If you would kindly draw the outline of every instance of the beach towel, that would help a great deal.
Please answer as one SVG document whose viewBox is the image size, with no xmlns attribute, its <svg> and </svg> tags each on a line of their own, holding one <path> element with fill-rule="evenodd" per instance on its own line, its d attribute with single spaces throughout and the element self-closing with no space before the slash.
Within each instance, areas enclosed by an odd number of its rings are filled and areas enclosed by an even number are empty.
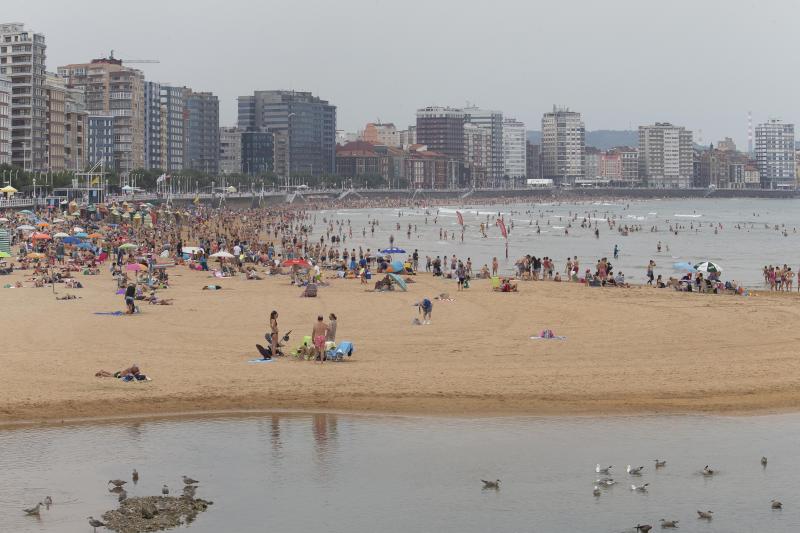
<svg viewBox="0 0 800 533">
<path fill-rule="evenodd" d="M 565 336 L 557 336 L 547 337 L 535 336 L 531 336 L 530 339 L 533 340 L 565 340 L 568 338 Z"/>
<path fill-rule="evenodd" d="M 97 312 L 93 313 L 96 315 L 115 316 L 123 316 L 125 313 L 121 311 L 116 311 L 112 312 Z"/>
<path fill-rule="evenodd" d="M 266 359 L 260 358 L 258 359 L 253 359 L 246 361 L 250 364 L 266 363 L 270 363 L 274 361 L 274 359 Z"/>
</svg>

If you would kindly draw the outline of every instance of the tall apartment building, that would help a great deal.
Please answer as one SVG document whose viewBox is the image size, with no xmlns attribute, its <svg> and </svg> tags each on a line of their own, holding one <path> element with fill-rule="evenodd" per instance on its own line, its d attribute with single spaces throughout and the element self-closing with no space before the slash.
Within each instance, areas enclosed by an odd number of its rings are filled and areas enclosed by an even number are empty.
<svg viewBox="0 0 800 533">
<path fill-rule="evenodd" d="M 7 75 L 10 79 L 12 92 L 11 101 L 11 156 L 12 164 L 27 171 L 45 170 L 47 166 L 47 156 L 45 144 L 46 128 L 45 61 L 46 44 L 44 35 L 26 30 L 21 23 L 0 24 L 0 75 Z"/>
<path fill-rule="evenodd" d="M 760 173 L 762 187 L 766 189 L 792 188 L 796 185 L 795 162 L 796 155 L 795 148 L 794 125 L 775 119 L 756 125 L 755 138 L 755 149 L 757 166 Z"/>
<path fill-rule="evenodd" d="M 512 187 L 523 185 L 527 174 L 527 136 L 526 127 L 524 123 L 513 118 L 505 118 L 502 123 L 503 141 L 502 147 L 503 151 L 503 175 Z"/>
<path fill-rule="evenodd" d="M 408 129 L 399 131 L 398 134 L 398 139 L 399 147 L 406 149 L 413 145 L 418 144 L 417 141 L 416 126 L 409 126 Z"/>
<path fill-rule="evenodd" d="M 622 158 L 621 154 L 613 150 L 600 154 L 598 169 L 598 176 L 603 179 L 609 181 L 614 184 L 619 184 L 622 180 Z"/>
<path fill-rule="evenodd" d="M 89 162 L 87 160 L 88 122 L 88 114 L 86 110 L 85 96 L 82 90 L 66 87 L 65 114 L 64 162 L 67 170 L 78 171 L 84 170 Z"/>
<path fill-rule="evenodd" d="M 47 156 L 47 168 L 51 171 L 59 172 L 66 170 L 65 157 L 65 136 L 66 88 L 64 79 L 53 73 L 46 73 L 45 89 L 46 115 L 45 147 Z"/>
<path fill-rule="evenodd" d="M 362 136 L 363 140 L 374 145 L 380 145 L 392 147 L 400 147 L 400 133 L 393 123 L 368 123 L 365 127 Z"/>
<path fill-rule="evenodd" d="M 102 163 L 102 167 L 107 170 L 113 170 L 115 165 L 115 144 L 114 140 L 115 132 L 115 122 L 117 117 L 109 115 L 89 115 L 87 118 L 87 150 L 88 164 L 93 166 L 98 163 Z"/>
<path fill-rule="evenodd" d="M 490 181 L 492 186 L 500 186 L 504 176 L 503 128 L 503 114 L 498 111 L 482 109 L 475 106 L 464 108 L 465 122 L 471 123 L 483 128 L 490 132 L 491 146 L 491 151 L 488 163 L 488 172 L 487 176 Z"/>
<path fill-rule="evenodd" d="M 161 84 L 160 89 L 161 112 L 162 158 L 162 169 L 167 172 L 176 172 L 186 168 L 185 153 L 185 147 L 186 135 L 185 131 L 186 121 L 186 102 L 187 88 Z"/>
<path fill-rule="evenodd" d="M 235 127 L 221 127 L 219 130 L 219 165 L 221 174 L 238 174 L 242 172 L 242 152 L 241 133 L 239 129 Z"/>
<path fill-rule="evenodd" d="M 552 180 L 557 185 L 573 185 L 576 179 L 584 178 L 585 158 L 585 127 L 580 113 L 554 106 L 552 112 L 543 114 L 542 123 L 542 142 L 541 147 L 542 169 L 543 178 Z"/>
<path fill-rule="evenodd" d="M 0 164 L 11 164 L 11 80 L 6 76 L 0 74 Z"/>
<path fill-rule="evenodd" d="M 274 163 L 275 171 L 280 175 L 287 175 L 287 165 L 290 174 L 333 175 L 335 171 L 336 123 L 336 107 L 310 93 L 284 90 L 256 91 L 252 96 L 241 96 L 238 100 L 238 126 L 243 131 L 268 132 L 273 134 L 275 150 Z"/>
<path fill-rule="evenodd" d="M 187 88 L 185 95 L 185 123 L 184 136 L 185 140 L 184 149 L 184 168 L 200 171 L 209 174 L 217 174 L 219 170 L 219 155 L 220 149 L 219 126 L 219 102 L 217 96 L 209 92 L 196 92 Z"/>
<path fill-rule="evenodd" d="M 127 176 L 131 171 L 145 166 L 145 81 L 142 71 L 124 66 L 122 60 L 116 59 L 112 57 L 93 60 L 89 63 L 71 64 L 59 68 L 59 74 L 67 78 L 68 86 L 83 89 L 86 95 L 87 112 L 91 115 L 114 116 L 114 170 L 122 176 Z"/>
<path fill-rule="evenodd" d="M 465 184 L 472 188 L 485 188 L 493 184 L 490 179 L 492 156 L 492 134 L 490 130 L 473 123 L 466 123 L 463 128 L 464 134 L 464 154 L 463 159 Z"/>
<path fill-rule="evenodd" d="M 639 172 L 639 152 L 637 148 L 629 147 L 619 147 L 614 149 L 621 155 L 622 169 L 622 179 L 625 185 L 631 186 L 641 184 L 641 180 Z"/>
<path fill-rule="evenodd" d="M 675 126 L 669 123 L 657 123 L 653 125 L 639 126 L 639 163 L 639 178 L 647 187 L 664 188 L 691 188 L 693 177 L 693 151 L 692 132 L 682 127 Z"/>
<path fill-rule="evenodd" d="M 429 151 L 444 155 L 455 164 L 446 166 L 447 171 L 453 173 L 447 176 L 446 183 L 448 187 L 458 186 L 463 171 L 462 167 L 464 160 L 464 136 L 465 114 L 463 110 L 446 107 L 432 106 L 416 110 L 416 130 L 417 144 L 426 146 Z M 439 180 L 433 182 L 439 184 Z"/>
<path fill-rule="evenodd" d="M 162 125 L 163 119 L 163 115 L 161 101 L 161 84 L 153 81 L 145 81 L 144 87 L 145 117 L 144 147 L 145 163 L 145 168 L 150 169 L 165 169 L 164 155 L 162 151 L 164 144 Z"/>
<path fill-rule="evenodd" d="M 541 168 L 540 145 L 531 143 L 526 140 L 526 179 L 541 179 Z"/>
<path fill-rule="evenodd" d="M 600 164 L 602 151 L 594 147 L 585 147 L 584 178 L 590 180 L 594 180 L 600 177 Z"/>
<path fill-rule="evenodd" d="M 256 131 L 253 130 L 241 132 L 241 169 L 245 174 L 254 176 L 263 174 L 275 170 L 276 137 L 272 132 L 266 131 Z"/>
</svg>

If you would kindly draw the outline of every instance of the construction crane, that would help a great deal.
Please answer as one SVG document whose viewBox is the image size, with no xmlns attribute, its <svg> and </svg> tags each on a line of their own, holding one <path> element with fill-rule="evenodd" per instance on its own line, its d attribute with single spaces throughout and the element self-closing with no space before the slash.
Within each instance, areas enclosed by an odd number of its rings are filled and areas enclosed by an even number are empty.
<svg viewBox="0 0 800 533">
<path fill-rule="evenodd" d="M 132 60 L 124 59 L 126 60 L 119 60 L 124 63 L 147 64 L 156 64 L 161 62 L 158 60 L 150 60 L 146 59 Z M 114 61 L 114 51 L 113 48 L 110 52 L 109 59 Z"/>
</svg>

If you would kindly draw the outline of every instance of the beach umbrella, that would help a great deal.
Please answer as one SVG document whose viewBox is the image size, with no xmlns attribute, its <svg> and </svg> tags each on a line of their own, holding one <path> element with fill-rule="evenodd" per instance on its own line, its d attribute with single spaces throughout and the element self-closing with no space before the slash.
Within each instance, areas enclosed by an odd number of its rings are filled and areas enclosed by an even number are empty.
<svg viewBox="0 0 800 533">
<path fill-rule="evenodd" d="M 94 247 L 91 243 L 85 242 L 84 242 L 77 245 L 77 248 L 86 250 L 90 250 L 94 249 Z"/>
<path fill-rule="evenodd" d="M 98 239 L 103 238 L 103 235 L 99 233 L 93 233 L 88 235 L 88 238 L 94 239 Z"/>
<path fill-rule="evenodd" d="M 75 233 L 84 232 L 85 230 L 83 228 L 76 226 L 72 229 L 73 233 Z"/>
<path fill-rule="evenodd" d="M 7 186 L 0 188 L 0 192 L 8 194 L 13 194 L 19 191 L 10 185 L 7 185 Z"/>
<path fill-rule="evenodd" d="M 38 232 L 31 234 L 31 238 L 34 240 L 49 240 L 52 238 L 49 234 Z"/>
<path fill-rule="evenodd" d="M 52 236 L 55 238 L 68 238 L 70 237 L 69 234 L 63 232 L 59 232 L 55 234 Z"/>
<path fill-rule="evenodd" d="M 145 270 L 145 266 L 139 263 L 130 263 L 126 265 L 126 270 L 129 271 L 140 271 Z"/>
<path fill-rule="evenodd" d="M 26 209 L 18 212 L 18 214 L 24 215 L 29 216 L 27 215 L 31 215 L 35 214 L 31 211 Z M 2 192 L 2 189 L 0 189 L 0 192 Z"/>
<path fill-rule="evenodd" d="M 226 258 L 226 259 L 235 257 L 234 255 L 226 251 L 220 251 L 218 252 L 210 255 L 209 257 L 214 258 Z"/>
<path fill-rule="evenodd" d="M 396 260 L 391 263 L 387 268 L 387 272 L 401 273 L 405 271 L 405 269 L 404 265 L 402 261 L 398 261 Z"/>
<path fill-rule="evenodd" d="M 403 292 L 407 291 L 407 285 L 405 281 L 398 275 L 390 272 L 389 276 L 397 285 Z"/>
<path fill-rule="evenodd" d="M 715 263 L 709 261 L 705 261 L 698 264 L 694 266 L 694 269 L 699 272 L 708 273 L 720 273 L 724 270 L 720 266 Z"/>
<path fill-rule="evenodd" d="M 34 252 L 27 254 L 26 258 L 33 259 L 42 259 L 46 257 L 45 254 L 40 253 L 36 252 Z"/>
<path fill-rule="evenodd" d="M 74 244 L 80 244 L 81 240 L 76 237 L 68 236 L 61 239 L 64 244 L 76 245 Z"/>
<path fill-rule="evenodd" d="M 34 231 L 36 228 L 32 226 L 28 225 L 22 225 L 17 227 L 17 230 L 26 231 Z"/>
<path fill-rule="evenodd" d="M 49 227 L 50 224 L 46 222 L 42 221 L 38 223 L 37 226 L 40 227 L 44 228 L 45 227 Z"/>
<path fill-rule="evenodd" d="M 123 250 L 128 249 L 134 249 L 139 247 L 135 244 L 131 243 L 125 243 L 121 245 L 118 248 Z"/>
<path fill-rule="evenodd" d="M 284 266 L 290 266 L 311 267 L 310 263 L 304 259 L 294 258 L 296 259 L 289 259 L 285 260 L 282 264 Z"/>
<path fill-rule="evenodd" d="M 83 232 L 78 232 L 74 234 L 75 237 L 82 238 L 88 238 L 89 236 L 87 233 L 82 231 Z"/>
<path fill-rule="evenodd" d="M 188 254 L 201 253 L 205 250 L 199 247 L 190 247 L 186 246 L 188 247 L 183 247 L 181 251 L 184 254 Z"/>
<path fill-rule="evenodd" d="M 381 250 L 380 251 L 381 253 L 386 254 L 401 254 L 406 253 L 406 250 L 398 248 L 389 248 Z"/>
<path fill-rule="evenodd" d="M 66 221 L 63 219 L 57 218 L 52 221 L 54 223 L 62 223 Z"/>
</svg>

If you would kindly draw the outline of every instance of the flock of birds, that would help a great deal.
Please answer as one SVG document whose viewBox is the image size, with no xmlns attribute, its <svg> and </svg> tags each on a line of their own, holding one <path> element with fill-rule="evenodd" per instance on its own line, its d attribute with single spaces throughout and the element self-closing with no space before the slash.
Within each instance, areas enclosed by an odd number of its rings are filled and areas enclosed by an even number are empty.
<svg viewBox="0 0 800 533">
<path fill-rule="evenodd" d="M 119 479 L 108 480 L 108 485 L 113 485 L 109 490 L 109 492 L 118 494 L 118 501 L 121 503 L 127 499 L 127 492 L 124 487 L 127 483 L 127 481 Z M 184 475 L 182 477 L 184 485 L 183 492 L 183 496 L 187 497 L 194 498 L 199 481 Z M 41 508 L 44 505 L 48 511 L 53 502 L 52 498 L 48 495 L 42 502 L 38 502 L 35 506 L 23 510 L 27 516 L 40 516 Z M 96 531 L 97 528 L 106 526 L 107 525 L 103 522 L 91 516 L 88 517 L 89 525 Z M 135 486 L 139 480 L 139 474 L 137 470 L 133 468 L 131 478 Z M 162 489 L 162 495 L 169 495 L 170 490 L 167 484 L 163 484 Z"/>
<path fill-rule="evenodd" d="M 601 488 L 609 488 L 619 483 L 611 477 L 611 471 L 615 465 L 603 467 L 598 463 L 595 468 L 595 473 L 604 476 L 595 480 L 593 491 L 594 497 L 599 497 L 603 494 Z M 501 481 L 497 480 L 481 480 L 484 490 L 499 490 Z M 679 528 L 679 520 L 665 519 L 661 518 L 660 523 L 662 529 Z M 631 476 L 641 476 L 645 466 L 633 467 L 627 464 L 626 473 Z M 710 521 L 715 513 L 711 510 L 697 510 L 698 519 Z M 634 492 L 648 492 L 649 482 L 638 485 L 631 483 L 630 490 Z M 638 533 L 647 533 L 654 527 L 649 524 L 637 524 L 633 529 Z M 707 464 L 700 472 L 703 476 L 712 477 L 718 472 Z M 666 460 L 654 459 L 655 468 L 660 469 L 666 467 Z M 778 510 L 783 508 L 782 502 L 775 500 L 771 500 L 771 509 Z M 767 457 L 761 457 L 761 466 L 766 468 L 768 461 Z"/>
</svg>

